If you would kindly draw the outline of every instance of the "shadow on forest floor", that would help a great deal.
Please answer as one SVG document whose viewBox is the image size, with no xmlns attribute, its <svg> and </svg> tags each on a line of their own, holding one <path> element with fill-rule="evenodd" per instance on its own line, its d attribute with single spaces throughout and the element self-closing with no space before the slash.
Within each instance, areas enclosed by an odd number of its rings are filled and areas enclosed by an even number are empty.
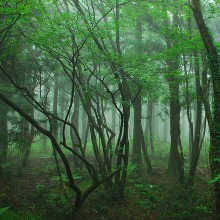
<svg viewBox="0 0 220 220">
<path fill-rule="evenodd" d="M 126 200 L 122 201 L 112 201 L 110 194 L 106 194 L 102 187 L 95 190 L 88 198 L 79 214 L 78 220 L 103 220 L 107 219 L 111 220 L 131 220 L 129 219 L 144 220 L 170 220 L 209 220 L 213 219 L 212 214 L 213 202 L 210 196 L 210 186 L 208 183 L 207 170 L 199 167 L 194 187 L 189 188 L 185 188 L 174 182 L 172 178 L 167 175 L 165 169 L 159 168 L 155 168 L 153 177 L 142 174 L 141 178 L 134 172 L 130 172 L 127 182 L 126 191 Z M 65 184 L 66 178 L 62 173 L 63 184 L 61 184 L 53 159 L 45 158 L 31 159 L 29 168 L 22 169 L 18 166 L 19 162 L 14 157 L 14 163 L 7 164 L 4 168 L 4 180 L 0 178 L 0 207 L 6 207 L 8 210 L 0 209 L 0 219 L 4 220 L 25 219 L 66 220 L 70 219 L 70 214 L 71 206 L 69 202 L 74 195 Z M 78 172 L 75 177 L 82 188 L 88 186 L 89 182 L 87 176 Z"/>
</svg>

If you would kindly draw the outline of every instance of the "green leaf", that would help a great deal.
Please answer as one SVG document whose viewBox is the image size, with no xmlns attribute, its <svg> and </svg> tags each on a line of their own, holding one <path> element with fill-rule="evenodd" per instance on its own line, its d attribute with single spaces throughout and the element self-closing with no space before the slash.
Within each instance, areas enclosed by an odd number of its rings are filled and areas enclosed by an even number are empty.
<svg viewBox="0 0 220 220">
<path fill-rule="evenodd" d="M 220 174 L 218 174 L 218 175 L 209 181 L 209 183 L 214 183 L 220 180 Z"/>
<path fill-rule="evenodd" d="M 220 158 L 214 158 L 214 161 L 219 162 L 220 162 Z"/>
<path fill-rule="evenodd" d="M 8 207 L 0 208 L 0 215 L 2 215 L 7 212 L 10 207 L 9 205 Z"/>
<path fill-rule="evenodd" d="M 127 168 L 127 175 L 128 177 L 135 171 L 136 167 L 136 166 L 137 165 L 133 164 L 130 163 Z"/>
</svg>

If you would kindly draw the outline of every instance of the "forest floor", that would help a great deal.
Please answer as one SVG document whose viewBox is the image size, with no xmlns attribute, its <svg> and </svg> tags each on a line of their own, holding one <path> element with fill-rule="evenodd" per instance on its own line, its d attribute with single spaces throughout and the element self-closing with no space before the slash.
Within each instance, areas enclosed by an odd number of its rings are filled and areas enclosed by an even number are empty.
<svg viewBox="0 0 220 220">
<path fill-rule="evenodd" d="M 79 214 L 78 220 L 103 220 L 107 219 L 112 220 L 130 220 L 134 219 L 139 220 L 198 220 L 213 220 L 213 202 L 210 191 L 211 191 L 208 181 L 208 169 L 199 167 L 194 186 L 186 188 L 176 183 L 177 178 L 174 178 L 167 175 L 165 166 L 160 167 L 154 167 L 154 175 L 150 176 L 144 173 L 135 173 L 131 167 L 128 176 L 126 190 L 126 199 L 122 201 L 113 201 L 110 195 L 104 191 L 103 186 L 96 189 L 88 198 Z M 0 208 L 0 219 L 5 220 L 23 219 L 26 220 L 38 219 L 47 220 L 68 220 L 71 207 L 69 202 L 72 192 L 63 184 L 61 184 L 57 171 L 54 160 L 47 158 L 32 158 L 29 163 L 29 168 L 21 169 L 19 161 L 15 158 L 9 161 L 15 161 L 4 168 L 4 180 L 0 178 L 0 207 L 8 207 L 8 210 L 2 213 Z M 89 183 L 88 178 L 84 175 L 75 174 L 75 177 L 82 188 L 88 187 Z M 62 175 L 63 182 L 65 182 L 65 174 Z"/>
</svg>

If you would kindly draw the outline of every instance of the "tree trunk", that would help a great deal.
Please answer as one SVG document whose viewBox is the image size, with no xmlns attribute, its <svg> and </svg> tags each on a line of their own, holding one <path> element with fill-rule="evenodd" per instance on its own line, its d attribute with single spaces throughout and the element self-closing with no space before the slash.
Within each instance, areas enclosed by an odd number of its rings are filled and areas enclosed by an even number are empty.
<svg viewBox="0 0 220 220">
<path fill-rule="evenodd" d="M 168 131 L 167 133 L 168 129 L 168 125 L 169 127 L 168 122 L 168 115 L 167 110 L 165 110 L 164 115 L 164 120 L 163 135 L 163 139 L 166 143 L 168 141 L 167 137 L 168 135 Z"/>
<path fill-rule="evenodd" d="M 168 172 L 171 174 L 178 175 L 178 180 L 182 185 L 185 181 L 184 170 L 184 164 L 183 151 L 181 142 L 180 123 L 180 113 L 181 107 L 180 109 L 179 90 L 179 57 L 175 57 L 177 58 L 174 60 L 168 59 L 167 61 L 167 65 L 169 72 L 167 79 L 169 86 L 169 95 L 170 117 L 170 133 L 171 139 L 170 154 L 168 166 Z M 167 48 L 170 49 L 175 46 L 176 42 L 175 40 L 171 39 L 169 33 L 167 34 L 166 40 Z M 179 19 L 178 17 L 178 13 L 174 13 L 173 16 L 173 23 L 172 25 L 176 28 L 178 28 L 178 23 Z"/>
<path fill-rule="evenodd" d="M 80 99 L 79 95 L 77 91 L 75 91 L 74 102 L 74 111 L 71 117 L 71 123 L 74 124 L 75 127 L 78 132 L 79 128 L 79 109 Z M 79 146 L 78 148 L 79 143 L 76 135 L 73 129 L 71 129 L 70 132 L 71 139 L 72 143 L 72 145 L 75 151 L 79 153 Z M 78 156 L 77 158 L 74 154 L 73 158 L 74 156 L 74 162 L 75 166 L 79 167 L 79 161 Z"/>
<path fill-rule="evenodd" d="M 159 123 L 158 110 L 158 106 L 156 102 L 153 102 L 152 117 L 152 124 L 154 137 L 159 138 Z"/>
<path fill-rule="evenodd" d="M 147 170 L 150 175 L 154 174 L 153 173 L 153 171 L 152 164 L 147 152 L 147 146 L 145 142 L 144 136 L 142 128 L 141 129 L 141 141 L 142 149 L 144 157 L 145 162 L 147 166 Z"/>
<path fill-rule="evenodd" d="M 48 95 L 49 86 L 47 81 L 44 83 L 43 90 L 44 101 L 45 105 L 44 103 L 45 109 L 46 109 L 50 108 L 48 99 L 47 95 Z M 41 135 L 42 144 L 43 148 L 43 153 L 44 151 L 45 150 L 47 146 L 47 142 L 48 138 L 45 135 Z M 44 117 L 44 123 L 43 121 L 42 126 L 46 131 L 48 126 L 47 118 L 48 117 Z"/>
<path fill-rule="evenodd" d="M 34 136 L 34 126 L 29 124 L 28 121 L 25 120 L 23 123 L 24 123 L 23 130 L 24 135 L 25 133 L 24 138 L 26 138 L 27 142 L 26 142 L 27 144 L 23 153 L 22 162 L 22 167 L 28 167 L 28 162 L 30 154 L 32 144 Z M 34 120 L 34 109 L 32 105 L 31 108 L 31 116 Z"/>
<path fill-rule="evenodd" d="M 197 166 L 200 154 L 201 146 L 202 143 L 201 142 L 202 137 L 201 135 L 202 115 L 202 111 L 201 92 L 200 79 L 199 64 L 197 60 L 199 55 L 195 54 L 195 81 L 197 98 L 196 103 L 196 109 L 195 124 L 195 128 L 194 137 L 190 139 L 194 142 L 192 143 L 191 144 L 191 153 L 189 175 L 188 184 L 191 185 L 193 184 L 195 176 Z"/>
<path fill-rule="evenodd" d="M 0 164 L 1 164 L 7 161 L 8 143 L 8 135 L 7 118 L 7 107 L 1 100 L 0 105 Z"/>
<path fill-rule="evenodd" d="M 179 92 L 179 83 L 173 78 L 175 77 L 170 77 L 169 82 L 170 103 L 170 134 L 171 138 L 170 155 L 169 160 L 168 171 L 173 174 L 177 174 L 178 172 L 178 162 L 177 162 L 179 159 L 178 151 L 179 143 L 179 127 L 180 115 L 180 111 L 179 96 L 178 98 Z"/>
<path fill-rule="evenodd" d="M 154 121 L 153 118 L 153 109 L 154 111 L 153 105 L 153 101 L 151 96 L 149 96 L 148 103 L 148 115 L 149 129 L 149 133 L 150 145 L 151 151 L 154 155 L 155 150 L 154 149 L 154 136 L 153 121 Z"/>
<path fill-rule="evenodd" d="M 89 134 L 89 124 L 87 115 L 84 109 L 82 107 L 82 119 L 81 132 L 82 136 L 81 141 L 83 145 L 82 148 L 83 153 L 82 154 L 85 159 L 86 155 L 86 151 L 87 145 Z M 83 164 L 82 160 L 80 164 L 80 169 L 82 169 L 83 165 Z"/>
<path fill-rule="evenodd" d="M 219 160 L 220 156 L 220 128 L 219 124 L 220 118 L 220 64 L 219 57 L 217 49 L 214 44 L 212 36 L 205 23 L 201 9 L 200 0 L 192 0 L 193 6 L 192 4 L 192 8 L 193 14 L 195 19 L 204 45 L 207 53 L 209 66 L 211 72 L 211 76 L 213 89 L 214 100 L 213 101 L 213 114 L 211 114 L 210 109 L 208 109 L 206 104 L 204 103 L 207 118 L 209 126 L 210 134 L 210 149 L 209 153 L 210 163 L 211 174 L 212 178 L 216 178 L 220 172 L 220 164 Z M 219 179 L 214 182 L 215 193 L 216 213 L 216 219 L 220 219 L 220 183 Z"/>
<path fill-rule="evenodd" d="M 182 118 L 181 123 L 182 121 L 181 128 L 182 128 L 181 131 L 181 139 L 185 141 L 186 134 L 185 133 L 186 122 L 185 119 L 185 112 L 183 112 L 183 114 L 181 118 Z"/>
<path fill-rule="evenodd" d="M 141 107 L 141 95 L 139 94 L 136 98 L 134 102 L 133 101 L 134 113 L 134 118 L 133 135 L 133 146 L 132 159 L 132 163 L 136 164 L 139 166 L 140 166 L 142 162 L 141 151 L 141 119 L 142 114 Z"/>
<path fill-rule="evenodd" d="M 117 114 L 115 106 L 112 106 L 112 111 L 111 109 L 112 117 L 112 124 L 111 128 L 114 133 L 116 132 L 116 114 Z M 115 147 L 116 142 L 116 138 L 114 137 L 112 141 L 112 146 Z"/>
<path fill-rule="evenodd" d="M 60 118 L 63 119 L 64 119 L 65 106 L 65 102 L 64 95 L 65 95 L 63 90 L 60 90 L 60 97 L 59 101 L 60 107 Z M 63 136 L 63 132 L 62 126 L 59 130 L 59 135 L 58 139 L 61 140 L 62 140 Z M 66 135 L 66 131 L 65 133 L 64 135 Z"/>
<path fill-rule="evenodd" d="M 183 155 L 180 136 L 180 110 L 179 91 L 179 87 L 178 76 L 175 76 L 175 71 L 174 74 L 168 78 L 169 85 L 170 101 L 170 133 L 171 139 L 170 154 L 168 166 L 168 172 L 171 174 L 178 175 L 178 180 L 180 183 L 184 183 L 185 179 L 184 174 L 184 164 Z"/>
<path fill-rule="evenodd" d="M 59 77 L 55 76 L 54 92 L 53 101 L 53 114 L 56 116 L 58 116 L 58 95 L 59 89 L 58 78 Z M 57 141 L 58 139 L 58 124 L 56 119 L 55 119 L 52 126 L 54 136 L 56 139 Z"/>
<path fill-rule="evenodd" d="M 146 146 L 148 146 L 149 142 L 149 108 L 147 103 L 147 115 L 146 119 L 145 130 L 144 134 Z"/>
</svg>

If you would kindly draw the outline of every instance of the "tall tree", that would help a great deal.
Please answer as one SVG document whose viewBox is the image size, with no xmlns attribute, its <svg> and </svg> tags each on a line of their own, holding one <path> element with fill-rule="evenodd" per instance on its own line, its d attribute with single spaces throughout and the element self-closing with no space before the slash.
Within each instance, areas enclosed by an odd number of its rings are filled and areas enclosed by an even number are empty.
<svg viewBox="0 0 220 220">
<path fill-rule="evenodd" d="M 192 5 L 190 6 L 192 10 L 197 26 L 207 54 L 208 63 L 211 75 L 213 92 L 213 104 L 212 113 L 203 99 L 206 112 L 209 127 L 210 135 L 210 149 L 209 153 L 211 174 L 212 178 L 214 178 L 215 197 L 216 209 L 216 219 L 220 219 L 220 180 L 219 182 L 220 177 L 219 172 L 220 174 L 220 128 L 219 124 L 220 118 L 220 62 L 218 52 L 213 40 L 212 35 L 207 26 L 204 19 L 203 14 L 202 8 L 200 0 L 192 0 Z"/>
<path fill-rule="evenodd" d="M 8 124 L 8 119 L 7 115 L 8 109 L 7 105 L 5 105 L 2 101 L 0 104 L 0 164 L 1 164 L 7 161 L 8 145 L 8 129 L 7 122 Z"/>
<path fill-rule="evenodd" d="M 171 173 L 177 173 L 179 176 L 178 180 L 183 184 L 185 180 L 184 171 L 184 164 L 182 146 L 181 142 L 180 119 L 180 113 L 181 109 L 180 102 L 180 91 L 179 86 L 180 82 L 179 75 L 180 75 L 179 70 L 179 56 L 178 54 L 175 60 L 168 59 L 166 63 L 167 63 L 168 73 L 166 77 L 169 85 L 169 91 L 170 121 L 170 133 L 171 139 L 170 154 L 168 166 L 168 171 Z M 176 38 L 172 39 L 172 34 L 169 33 L 171 25 L 173 27 L 172 31 L 179 33 L 178 32 L 179 19 L 177 11 L 172 14 L 172 21 L 165 20 L 165 24 L 167 24 L 169 28 L 166 30 L 168 31 L 165 35 L 166 42 L 168 50 L 175 46 L 178 42 Z"/>
</svg>

